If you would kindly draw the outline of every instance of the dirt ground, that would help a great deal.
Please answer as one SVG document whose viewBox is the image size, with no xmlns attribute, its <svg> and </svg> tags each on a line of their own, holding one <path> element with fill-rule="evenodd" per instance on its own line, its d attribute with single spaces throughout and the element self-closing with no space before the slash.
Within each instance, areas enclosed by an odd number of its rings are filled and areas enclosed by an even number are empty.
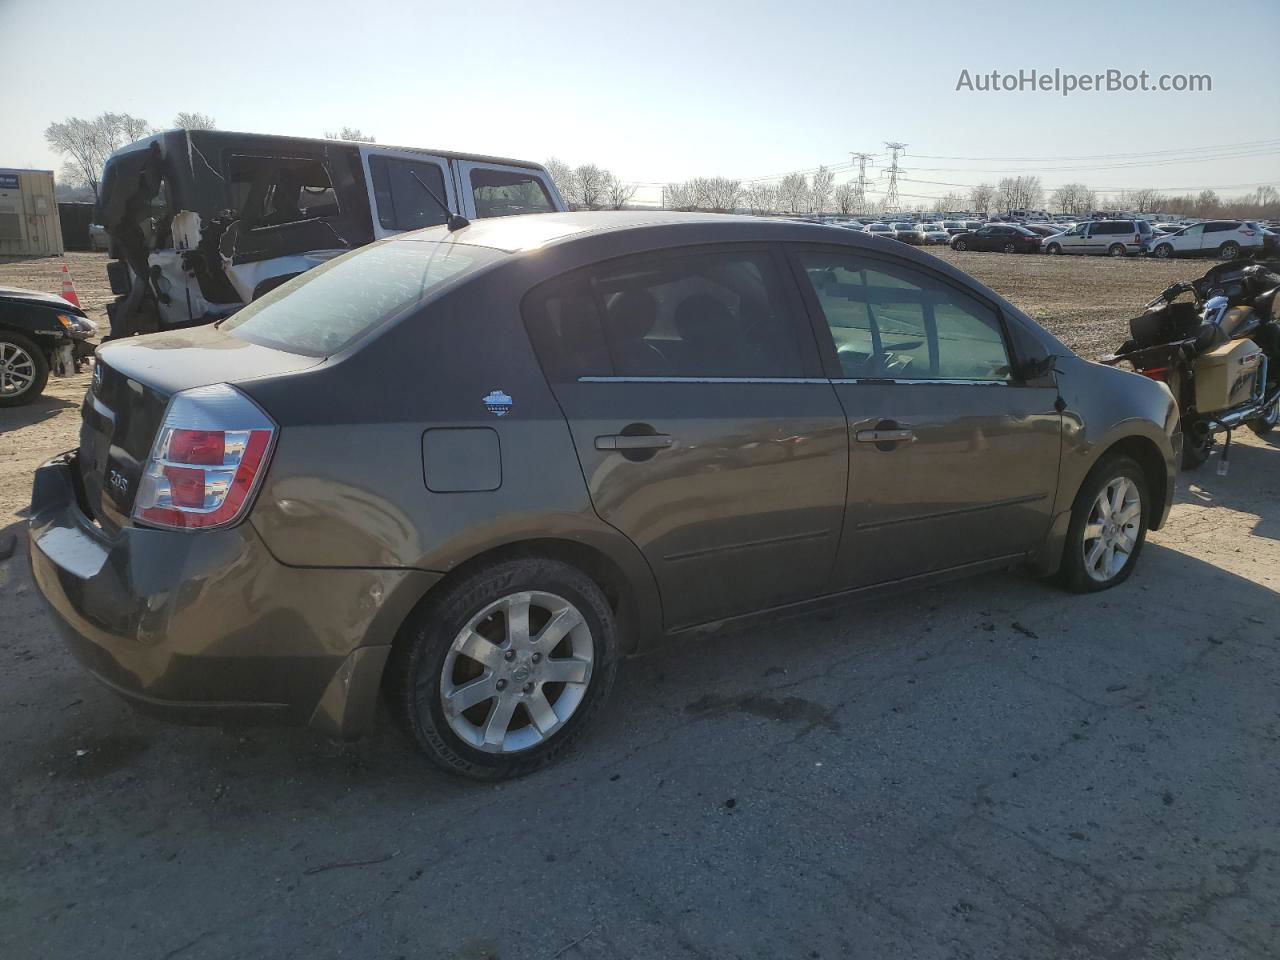
<svg viewBox="0 0 1280 960">
<path fill-rule="evenodd" d="M 1082 598 L 1016 574 L 997 574 L 668 647 L 623 666 L 611 705 L 572 756 L 544 773 L 496 787 L 461 783 L 430 769 L 390 727 L 357 744 L 336 744 L 306 731 L 177 727 L 134 713 L 69 660 L 28 576 L 21 518 L 33 466 L 75 443 L 85 377 L 56 382 L 38 404 L 0 412 L 0 958 L 412 958 L 418 960 L 725 958 L 1267 960 L 1280 953 L 1280 439 L 1239 431 L 1228 477 L 1207 468 L 1181 477 L 1169 525 L 1151 536 L 1132 579 L 1117 590 Z M 1123 339 L 1125 318 L 1174 277 L 1198 274 L 1204 265 L 943 252 L 1089 356 Z M 58 290 L 48 262 L 0 265 L 0 281 Z M 107 297 L 93 286 L 103 256 L 81 254 L 72 265 L 82 298 Z"/>
</svg>

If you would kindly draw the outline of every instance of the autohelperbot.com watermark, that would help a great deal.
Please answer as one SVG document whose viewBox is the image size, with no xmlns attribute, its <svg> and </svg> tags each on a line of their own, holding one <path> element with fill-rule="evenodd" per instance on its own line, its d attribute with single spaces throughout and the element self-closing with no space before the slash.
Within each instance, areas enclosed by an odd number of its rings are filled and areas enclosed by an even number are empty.
<svg viewBox="0 0 1280 960">
<path fill-rule="evenodd" d="M 961 70 L 954 89 L 958 92 L 999 93 L 1033 92 L 1038 93 L 1056 93 L 1065 97 L 1077 92 L 1154 92 L 1203 93 L 1212 91 L 1212 76 L 1208 74 L 1153 74 L 1145 70 L 1135 73 L 1114 69 L 1093 73 L 1075 73 L 1056 68 L 1052 70 L 1022 69 L 1015 71 L 971 71 L 967 68 Z"/>
</svg>

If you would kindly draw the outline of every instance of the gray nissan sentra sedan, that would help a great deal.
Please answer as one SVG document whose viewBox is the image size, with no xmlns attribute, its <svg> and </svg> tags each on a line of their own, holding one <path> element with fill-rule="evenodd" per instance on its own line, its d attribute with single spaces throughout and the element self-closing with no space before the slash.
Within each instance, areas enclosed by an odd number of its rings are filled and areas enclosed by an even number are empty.
<svg viewBox="0 0 1280 960">
<path fill-rule="evenodd" d="M 928 254 L 870 235 L 809 223 L 661 213 L 543 214 L 430 229 L 364 247 L 298 277 L 216 326 L 115 341 L 102 348 L 83 410 L 81 445 L 36 472 L 29 530 L 34 577 L 86 669 L 137 705 L 199 720 L 278 717 L 346 737 L 370 730 L 380 696 L 429 758 L 460 774 L 489 779 L 526 773 L 561 753 L 606 701 L 619 658 L 664 635 L 885 588 L 912 589 L 939 578 L 1021 565 L 1082 592 L 1115 586 L 1131 574 L 1148 529 L 1160 527 L 1169 509 L 1180 440 L 1176 407 L 1163 384 L 1082 360 L 991 290 Z"/>
</svg>

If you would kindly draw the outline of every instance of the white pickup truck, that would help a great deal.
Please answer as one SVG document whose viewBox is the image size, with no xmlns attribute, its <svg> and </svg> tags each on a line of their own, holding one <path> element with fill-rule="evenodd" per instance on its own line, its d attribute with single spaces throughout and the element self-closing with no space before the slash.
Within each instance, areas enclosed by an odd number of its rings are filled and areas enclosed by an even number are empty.
<svg viewBox="0 0 1280 960">
<path fill-rule="evenodd" d="M 174 130 L 150 136 L 114 152 L 105 165 L 97 215 L 110 237 L 109 280 L 118 300 L 108 305 L 112 337 L 211 322 L 225 316 L 295 276 L 359 246 L 396 233 L 449 222 L 452 217 L 477 218 L 566 210 L 553 179 L 541 165 L 518 160 L 370 143 L 200 130 Z"/>
</svg>

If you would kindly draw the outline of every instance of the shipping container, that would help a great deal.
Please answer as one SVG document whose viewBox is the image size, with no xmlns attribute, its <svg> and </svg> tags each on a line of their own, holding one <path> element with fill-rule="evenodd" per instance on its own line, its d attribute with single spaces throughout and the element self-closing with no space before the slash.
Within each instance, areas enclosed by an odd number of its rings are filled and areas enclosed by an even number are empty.
<svg viewBox="0 0 1280 960">
<path fill-rule="evenodd" d="M 57 256 L 65 252 L 55 195 L 53 171 L 9 168 L 0 168 L 0 256 Z"/>
</svg>

